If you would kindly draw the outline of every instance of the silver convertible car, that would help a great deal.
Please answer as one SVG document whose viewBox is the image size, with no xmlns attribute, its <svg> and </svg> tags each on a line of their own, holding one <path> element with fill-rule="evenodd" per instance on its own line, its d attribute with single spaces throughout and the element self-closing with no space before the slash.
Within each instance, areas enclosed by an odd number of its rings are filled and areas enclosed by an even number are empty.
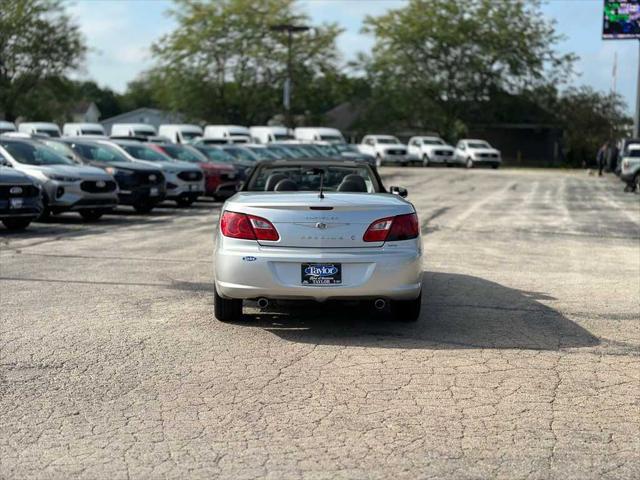
<svg viewBox="0 0 640 480">
<path fill-rule="evenodd" d="M 389 308 L 396 319 L 404 321 L 417 321 L 420 312 L 422 280 L 422 245 L 419 222 L 413 205 L 404 199 L 407 190 L 392 186 L 389 193 L 384 187 L 376 171 L 365 161 L 303 159 L 263 161 L 255 167 L 240 191 L 225 203 L 221 212 L 215 247 L 215 316 L 222 321 L 235 321 L 242 318 L 243 300 L 256 300 L 259 308 L 266 308 L 271 302 L 281 300 L 308 300 L 322 302 L 329 300 L 359 300 L 369 302 L 380 310 Z"/>
</svg>

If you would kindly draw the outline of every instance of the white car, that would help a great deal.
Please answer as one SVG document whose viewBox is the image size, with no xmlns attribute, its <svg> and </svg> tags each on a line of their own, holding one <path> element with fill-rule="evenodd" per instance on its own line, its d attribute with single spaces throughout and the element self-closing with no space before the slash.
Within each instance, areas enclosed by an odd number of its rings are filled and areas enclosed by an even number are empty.
<svg viewBox="0 0 640 480">
<path fill-rule="evenodd" d="M 233 125 L 207 125 L 204 130 L 204 134 L 203 139 L 208 143 L 218 144 L 235 143 L 251 143 L 251 136 L 249 128 L 243 126 Z"/>
<path fill-rule="evenodd" d="M 409 155 L 407 148 L 397 137 L 388 135 L 366 135 L 358 147 L 361 152 L 373 156 L 376 160 L 376 166 L 380 166 L 387 163 L 405 166 L 413 160 Z"/>
<path fill-rule="evenodd" d="M 448 166 L 456 162 L 454 158 L 455 149 L 449 145 L 441 138 L 432 136 L 417 136 L 410 138 L 408 145 L 408 151 L 411 156 L 420 160 L 425 167 L 434 164 L 442 164 Z"/>
<path fill-rule="evenodd" d="M 500 151 L 492 147 L 489 143 L 484 140 L 476 139 L 462 139 L 457 143 L 455 150 L 455 160 L 469 168 L 481 165 L 488 165 L 495 169 L 499 168 L 501 164 L 501 155 Z"/>
<path fill-rule="evenodd" d="M 0 134 L 6 133 L 9 132 L 16 132 L 16 128 L 14 124 L 11 122 L 0 120 Z"/>
<path fill-rule="evenodd" d="M 288 128 L 281 126 L 253 126 L 249 128 L 251 138 L 254 143 L 265 144 L 289 141 L 294 139 L 292 133 Z"/>
<path fill-rule="evenodd" d="M 18 125 L 18 132 L 29 134 L 33 134 L 48 135 L 46 136 L 57 138 L 61 136 L 61 132 L 59 127 L 57 124 L 49 122 L 23 122 Z"/>
<path fill-rule="evenodd" d="M 159 126 L 158 135 L 165 137 L 172 143 L 190 143 L 203 136 L 203 131 L 200 126 L 191 124 L 164 124 Z"/>
<path fill-rule="evenodd" d="M 640 192 L 640 144 L 632 144 L 627 147 L 621 160 L 621 170 L 620 179 L 627 183 L 626 191 L 633 191 Z"/>
<path fill-rule="evenodd" d="M 157 136 L 156 128 L 152 125 L 141 123 L 123 123 L 121 124 L 117 123 L 112 125 L 110 133 L 110 137 L 125 137 L 129 136 L 136 137 L 152 137 Z"/>
<path fill-rule="evenodd" d="M 407 190 L 393 186 L 388 194 L 375 170 L 368 163 L 343 160 L 310 160 L 268 160 L 257 165 L 241 190 L 223 205 L 215 244 L 215 316 L 222 321 L 236 321 L 242 318 L 243 300 L 256 300 L 259 308 L 265 308 L 272 302 L 282 300 L 309 300 L 319 302 L 330 300 L 357 300 L 371 302 L 379 311 L 389 306 L 394 317 L 403 321 L 415 321 L 419 318 L 422 286 L 422 246 L 420 226 L 414 206 L 403 198 Z"/>
<path fill-rule="evenodd" d="M 295 139 L 302 142 L 325 142 L 333 144 L 337 143 L 342 144 L 346 143 L 346 141 L 340 130 L 332 128 L 320 127 L 299 127 L 294 130 Z"/>
<path fill-rule="evenodd" d="M 87 136 L 97 138 L 101 137 L 106 139 L 106 134 L 104 128 L 101 124 L 97 123 L 65 123 L 63 126 L 62 135 L 68 137 L 80 137 Z"/>
</svg>

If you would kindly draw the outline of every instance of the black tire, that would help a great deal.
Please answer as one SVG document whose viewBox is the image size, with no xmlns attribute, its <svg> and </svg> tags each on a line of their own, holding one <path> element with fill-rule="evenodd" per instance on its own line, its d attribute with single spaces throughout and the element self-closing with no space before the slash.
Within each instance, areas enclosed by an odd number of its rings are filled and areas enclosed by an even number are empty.
<svg viewBox="0 0 640 480">
<path fill-rule="evenodd" d="M 29 225 L 32 222 L 33 218 L 7 218 L 2 220 L 2 224 L 3 223 L 7 230 L 14 231 L 21 231 L 26 229 Z"/>
<path fill-rule="evenodd" d="M 146 202 L 142 202 L 137 204 L 133 205 L 133 207 L 137 213 L 141 214 L 145 214 L 150 213 L 153 209 L 155 205 L 151 203 Z"/>
<path fill-rule="evenodd" d="M 421 292 L 416 299 L 410 300 L 392 301 L 390 307 L 394 320 L 405 323 L 409 323 L 417 321 L 420 317 L 421 303 Z"/>
<path fill-rule="evenodd" d="M 50 209 L 48 207 L 44 206 L 40 214 L 37 219 L 39 221 L 45 221 L 49 219 L 51 217 L 52 213 Z"/>
<path fill-rule="evenodd" d="M 422 163 L 423 167 L 429 167 L 430 165 L 430 160 L 427 154 L 424 154 L 423 157 Z"/>
<path fill-rule="evenodd" d="M 193 197 L 180 197 L 175 200 L 177 205 L 180 207 L 188 207 L 192 205 L 195 201 L 196 199 Z"/>
<path fill-rule="evenodd" d="M 497 169 L 499 168 L 499 164 L 493 164 L 492 167 L 493 169 Z"/>
<path fill-rule="evenodd" d="M 87 210 L 82 210 L 79 212 L 83 219 L 84 220 L 88 222 L 93 222 L 98 220 L 103 216 L 104 212 L 105 211 L 93 209 L 89 209 Z"/>
<path fill-rule="evenodd" d="M 235 322 L 241 320 L 243 313 L 243 301 L 240 299 L 225 299 L 219 296 L 214 286 L 214 314 L 217 319 L 222 322 Z"/>
</svg>

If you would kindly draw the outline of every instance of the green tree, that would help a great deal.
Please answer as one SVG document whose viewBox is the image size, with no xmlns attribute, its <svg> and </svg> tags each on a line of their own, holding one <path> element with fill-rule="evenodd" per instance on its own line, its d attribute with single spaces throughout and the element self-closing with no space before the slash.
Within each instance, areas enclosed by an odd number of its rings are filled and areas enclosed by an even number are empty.
<svg viewBox="0 0 640 480">
<path fill-rule="evenodd" d="M 18 115 L 30 113 L 23 110 L 27 99 L 33 95 L 35 88 L 43 88 L 52 83 L 51 79 L 63 77 L 68 71 L 78 68 L 83 61 L 86 50 L 83 38 L 78 27 L 65 12 L 61 0 L 3 0 L 0 6 L 0 111 L 8 120 L 14 120 Z"/>
<path fill-rule="evenodd" d="M 438 130 L 450 134 L 460 126 L 470 105 L 488 103 L 498 91 L 515 94 L 550 83 L 558 83 L 570 76 L 574 55 L 559 55 L 554 47 L 561 38 L 555 30 L 554 25 L 541 14 L 539 0 L 466 0 L 462 2 L 447 0 L 410 0 L 406 6 L 375 17 L 366 17 L 363 31 L 376 37 L 372 55 L 360 61 L 378 94 L 374 98 L 390 95 L 395 99 L 394 109 L 395 119 L 385 115 L 387 121 L 397 122 L 409 127 Z"/>
<path fill-rule="evenodd" d="M 195 0 L 176 0 L 170 15 L 174 17 L 178 25 L 174 32 L 160 39 L 151 49 L 158 63 L 146 79 L 155 86 L 155 98 L 168 108 L 182 111 L 193 117 L 213 121 L 253 124 L 265 122 L 273 115 L 282 111 L 282 87 L 286 74 L 287 53 L 285 35 L 269 30 L 272 25 L 285 23 L 306 24 L 310 18 L 297 12 L 293 0 L 213 0 L 206 2 Z M 293 43 L 294 113 L 303 113 L 307 109 L 305 89 L 319 78 L 336 75 L 339 58 L 334 41 L 341 30 L 333 23 L 314 28 L 312 32 L 297 34 Z"/>
<path fill-rule="evenodd" d="M 551 107 L 556 113 L 564 129 L 564 141 L 567 152 L 566 157 L 568 165 L 576 167 L 593 164 L 598 150 L 606 141 L 614 141 L 628 133 L 633 121 L 626 113 L 626 105 L 622 97 L 616 94 L 606 94 L 596 91 L 589 87 L 570 88 L 557 98 L 551 100 Z"/>
</svg>

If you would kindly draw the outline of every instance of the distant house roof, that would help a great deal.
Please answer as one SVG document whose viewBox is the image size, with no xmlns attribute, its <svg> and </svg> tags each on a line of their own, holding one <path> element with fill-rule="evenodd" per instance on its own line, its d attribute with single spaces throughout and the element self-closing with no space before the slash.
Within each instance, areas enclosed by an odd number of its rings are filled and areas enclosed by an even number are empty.
<svg viewBox="0 0 640 480">
<path fill-rule="evenodd" d="M 119 121 L 118 120 L 130 118 L 133 115 L 143 115 L 147 114 L 156 115 L 170 114 L 170 113 L 158 109 L 143 107 L 117 115 L 112 117 L 106 118 L 101 120 L 101 122 L 107 122 L 111 123 Z"/>
<path fill-rule="evenodd" d="M 71 107 L 70 112 L 70 113 L 75 114 L 83 114 L 90 110 L 92 107 L 98 109 L 99 112 L 99 110 L 97 106 L 94 102 L 86 101 L 80 101 L 82 102 L 78 102 Z"/>
</svg>

